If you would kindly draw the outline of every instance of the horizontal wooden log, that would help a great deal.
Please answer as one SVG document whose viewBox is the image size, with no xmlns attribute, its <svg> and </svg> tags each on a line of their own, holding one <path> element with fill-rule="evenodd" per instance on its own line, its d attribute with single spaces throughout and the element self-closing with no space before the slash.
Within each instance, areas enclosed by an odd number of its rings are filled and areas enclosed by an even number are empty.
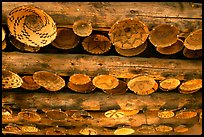
<svg viewBox="0 0 204 137">
<path fill-rule="evenodd" d="M 202 60 L 190 60 L 168 59 L 153 58 L 131 57 L 131 58 L 115 56 L 98 56 L 94 55 L 72 54 L 41 54 L 31 53 L 9 52 L 2 52 L 2 67 L 9 70 L 13 71 L 19 74 L 32 74 L 37 71 L 49 71 L 57 74 L 63 76 L 71 76 L 72 74 L 79 73 L 87 74 L 91 77 L 102 74 L 107 74 L 112 75 L 118 78 L 132 78 L 139 75 L 148 75 L 153 77 L 157 80 L 161 80 L 168 77 L 172 77 L 177 78 L 180 80 L 184 80 L 196 78 L 202 78 Z"/>
<path fill-rule="evenodd" d="M 109 95 L 102 92 L 97 91 L 92 93 L 86 94 L 74 93 L 67 90 L 61 91 L 55 93 L 45 92 L 35 91 L 37 92 L 29 92 L 27 91 L 23 92 L 20 88 L 20 91 L 16 90 L 8 91 L 2 91 L 3 104 L 11 104 L 12 107 L 16 109 L 26 108 L 49 109 L 60 109 L 65 110 L 69 109 L 80 110 L 80 109 L 96 111 L 106 111 L 112 109 L 137 109 L 141 110 L 146 109 L 176 109 L 184 107 L 188 108 L 197 109 L 202 108 L 202 100 L 201 91 L 196 93 L 187 95 L 185 94 L 181 94 L 178 92 L 167 92 L 157 91 L 147 96 L 143 96 L 137 95 L 129 91 L 122 95 Z"/>
<path fill-rule="evenodd" d="M 191 2 L 186 2 L 128 2 L 82 2 L 84 3 L 78 2 L 45 2 L 47 3 L 41 2 L 2 2 L 2 23 L 6 23 L 7 16 L 11 10 L 19 6 L 26 5 L 32 5 L 38 7 L 42 9 L 50 15 L 54 20 L 58 26 L 60 26 L 72 28 L 73 23 L 78 20 L 87 20 L 91 22 L 94 29 L 99 30 L 104 30 L 108 31 L 113 24 L 117 21 L 124 18 L 129 17 L 136 17 L 147 24 L 150 30 L 154 26 L 160 24 L 166 23 L 170 24 L 174 24 L 179 27 L 180 31 L 191 31 L 194 29 L 202 27 L 202 3 L 201 6 L 193 7 Z"/>
</svg>

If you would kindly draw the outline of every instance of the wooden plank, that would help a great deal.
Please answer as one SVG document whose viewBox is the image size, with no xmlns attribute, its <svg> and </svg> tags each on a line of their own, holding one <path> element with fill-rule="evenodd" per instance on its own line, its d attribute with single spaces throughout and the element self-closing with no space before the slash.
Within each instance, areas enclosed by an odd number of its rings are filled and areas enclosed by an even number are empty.
<svg viewBox="0 0 204 137">
<path fill-rule="evenodd" d="M 54 20 L 58 26 L 65 26 L 71 28 L 73 23 L 78 20 L 87 20 L 91 22 L 94 29 L 99 30 L 104 30 L 108 31 L 111 26 L 117 21 L 127 17 L 132 17 L 132 18 L 136 17 L 147 24 L 150 30 L 154 25 L 165 23 L 174 24 L 179 27 L 180 31 L 186 31 L 186 30 L 190 31 L 193 29 L 202 28 L 202 6 L 196 7 L 192 7 L 192 3 L 186 2 L 62 2 L 45 2 L 47 3 L 41 2 L 2 2 L 2 23 L 6 23 L 6 18 L 10 11 L 15 8 L 19 6 L 26 5 L 32 5 L 38 7 L 42 9 L 50 15 Z"/>
<path fill-rule="evenodd" d="M 122 95 L 110 95 L 106 94 L 101 91 L 96 91 L 88 94 L 84 94 L 69 92 L 71 91 L 67 88 L 61 91 L 54 93 L 46 92 L 42 92 L 39 90 L 35 92 L 22 91 L 22 89 L 9 91 L 4 90 L 2 93 L 3 104 L 11 104 L 12 108 L 19 109 L 23 108 L 27 109 L 29 108 L 46 109 L 44 108 L 51 109 L 56 109 L 69 110 L 67 109 L 76 110 L 82 110 L 80 109 L 88 110 L 101 111 L 105 111 L 113 109 L 126 109 L 127 107 L 130 109 L 137 109 L 141 110 L 146 109 L 175 109 L 184 107 L 188 108 L 197 109 L 202 108 L 202 95 L 201 91 L 196 93 L 187 95 L 185 94 L 181 94 L 177 91 L 178 92 L 167 92 L 157 91 L 147 96 L 137 95 L 129 91 Z"/>
<path fill-rule="evenodd" d="M 2 52 L 2 67 L 9 70 L 13 71 L 19 74 L 32 74 L 37 71 L 49 71 L 57 74 L 63 76 L 70 76 L 76 73 L 81 73 L 86 74 L 92 77 L 102 74 L 107 74 L 112 75 L 118 78 L 132 78 L 136 76 L 143 75 L 148 75 L 153 77 L 157 80 L 162 80 L 166 78 L 171 77 L 177 78 L 180 80 L 184 80 L 196 78 L 202 78 L 202 60 L 191 60 L 169 59 L 153 58 L 131 57 L 131 58 L 115 56 L 100 56 L 94 55 L 72 54 L 41 54 L 31 53 L 9 52 Z"/>
</svg>

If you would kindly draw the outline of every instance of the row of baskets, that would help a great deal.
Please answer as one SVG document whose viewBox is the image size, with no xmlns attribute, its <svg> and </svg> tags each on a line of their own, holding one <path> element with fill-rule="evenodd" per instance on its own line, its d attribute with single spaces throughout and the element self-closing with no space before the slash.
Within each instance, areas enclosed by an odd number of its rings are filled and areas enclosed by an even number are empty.
<svg viewBox="0 0 204 137">
<path fill-rule="evenodd" d="M 81 36 L 83 38 L 82 45 L 84 49 L 88 52 L 92 54 L 102 54 L 110 50 L 112 44 L 120 55 L 127 56 L 134 56 L 138 55 L 144 51 L 148 47 L 147 38 L 155 47 L 156 51 L 162 54 L 169 55 L 177 53 L 182 50 L 184 55 L 189 58 L 197 58 L 202 56 L 202 29 L 197 29 L 192 32 L 184 33 L 180 33 L 179 29 L 175 25 L 163 24 L 156 26 L 150 31 L 149 30 L 145 23 L 141 21 L 136 18 L 127 18 L 120 20 L 113 24 L 108 33 L 108 36 L 100 34 L 94 34 L 92 30 L 91 22 L 80 20 L 76 21 L 73 25 L 72 29 L 64 28 L 57 28 L 57 27 L 53 19 L 46 13 L 40 9 L 36 7 L 30 6 L 21 6 L 12 10 L 8 15 L 7 22 L 9 30 L 9 37 L 10 41 L 14 46 L 20 50 L 24 51 L 35 52 L 39 51 L 41 47 L 47 46 L 48 44 L 52 43 L 52 45 L 60 49 L 71 49 L 75 47 L 79 44 Z M 2 27 L 2 49 L 6 48 L 5 47 L 5 32 Z"/>
<path fill-rule="evenodd" d="M 41 126 L 46 120 L 48 125 L 50 123 L 48 121 L 59 122 L 63 125 L 68 121 L 72 121 L 81 122 L 85 120 L 93 121 L 93 122 L 98 120 L 102 118 L 106 121 L 105 119 L 109 120 L 110 122 L 114 120 L 120 121 L 120 119 L 123 124 L 122 119 L 129 118 L 141 115 L 145 113 L 149 115 L 149 113 L 155 113 L 150 111 L 146 112 L 147 111 L 131 110 L 120 109 L 118 110 L 109 110 L 105 112 L 90 112 L 83 110 L 68 110 L 64 111 L 59 109 L 42 109 L 43 113 L 40 113 L 33 109 L 23 109 L 19 112 L 13 112 L 11 108 L 4 106 L 2 108 L 2 119 L 3 123 L 13 122 L 7 125 L 6 124 L 5 129 L 1 129 L 7 134 L 11 133 L 15 134 L 36 133 L 42 131 L 40 130 L 49 129 L 45 127 L 38 128 L 40 122 Z M 160 119 L 172 119 L 174 116 L 176 121 L 168 123 L 152 124 L 148 125 L 143 122 L 142 126 L 137 127 L 138 133 L 146 133 L 157 132 L 155 131 L 166 133 L 175 132 L 180 133 L 187 132 L 189 128 L 187 125 L 178 124 L 178 123 L 174 125 L 173 123 L 178 120 L 184 120 L 195 119 L 199 118 L 199 123 L 202 124 L 202 111 L 190 110 L 186 109 L 182 109 L 175 112 L 172 110 L 162 110 L 164 111 L 159 110 L 154 114 L 152 116 L 154 115 Z M 135 124 L 127 126 L 118 127 L 113 134 L 122 134 L 131 134 L 135 132 L 131 127 Z M 83 128 L 78 132 L 85 135 L 87 134 L 91 135 L 95 134 L 99 134 L 96 129 L 89 127 L 87 128 Z M 19 123 L 22 122 L 26 122 L 30 124 L 24 125 L 19 125 L 14 123 Z M 49 130 L 45 134 L 55 134 L 55 132 L 48 132 Z M 82 130 L 87 130 L 91 130 L 89 133 Z M 74 127 L 78 124 L 76 123 L 72 125 Z M 100 123 L 98 126 L 102 125 L 106 123 Z M 59 128 L 58 127 L 51 127 L 50 130 L 53 128 Z M 123 127 L 125 131 L 120 131 Z M 111 124 L 116 124 L 116 121 Z M 70 128 L 73 130 L 75 128 Z M 143 119 L 145 118 L 140 118 Z"/>
<path fill-rule="evenodd" d="M 155 126 L 156 125 L 143 125 L 137 128 L 128 126 L 126 127 L 119 127 L 116 129 L 108 130 L 105 127 L 104 129 L 98 128 L 89 127 L 85 127 L 73 129 L 62 127 L 46 127 L 43 129 L 41 129 L 39 128 L 34 125 L 20 125 L 15 124 L 11 125 L 8 125 L 4 128 L 6 129 L 2 129 L 2 133 L 6 135 L 149 135 L 155 134 L 158 135 L 167 135 L 184 134 L 189 131 L 191 127 L 189 127 L 185 125 L 179 125 L 174 127 L 167 125 L 163 124 Z M 104 130 L 106 130 L 108 131 L 104 132 Z"/>
<path fill-rule="evenodd" d="M 92 78 L 85 74 L 74 74 L 70 76 L 68 84 L 65 83 L 65 79 L 58 75 L 47 71 L 40 71 L 36 72 L 31 76 L 23 76 L 22 78 L 17 74 L 11 71 L 3 69 L 2 72 L 2 88 L 5 89 L 19 88 L 19 87 L 23 88 L 27 90 L 37 90 L 41 87 L 47 90 L 55 92 L 60 90 L 66 86 L 73 91 L 80 93 L 89 93 L 93 91 L 97 88 L 108 94 L 124 94 L 128 89 L 132 91 L 138 95 L 148 95 L 154 92 L 159 88 L 163 91 L 171 91 L 177 89 L 183 94 L 187 94 L 194 93 L 198 91 L 202 88 L 202 79 L 193 79 L 186 81 L 181 82 L 180 80 L 173 78 L 168 78 L 158 82 L 153 78 L 149 76 L 138 76 L 133 78 L 126 81 L 117 78 L 111 75 L 99 75 Z"/>
</svg>

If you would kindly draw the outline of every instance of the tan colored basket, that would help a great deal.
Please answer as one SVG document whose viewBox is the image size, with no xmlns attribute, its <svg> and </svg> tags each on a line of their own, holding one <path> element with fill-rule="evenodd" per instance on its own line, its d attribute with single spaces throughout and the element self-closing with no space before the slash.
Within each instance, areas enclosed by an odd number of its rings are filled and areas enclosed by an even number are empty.
<svg viewBox="0 0 204 137">
<path fill-rule="evenodd" d="M 184 110 L 180 110 L 180 111 L 176 113 L 175 117 L 179 119 L 190 119 L 197 116 L 197 112 L 196 111 Z"/>
<path fill-rule="evenodd" d="M 60 27 L 62 28 L 57 28 L 57 36 L 55 40 L 51 43 L 54 47 L 61 49 L 65 49 L 65 50 L 74 48 L 78 45 L 80 41 L 80 37 L 75 34 L 72 29 L 66 28 Z"/>
<path fill-rule="evenodd" d="M 3 69 L 2 72 L 2 88 L 4 89 L 8 89 L 17 88 L 21 86 L 23 82 L 22 78 L 17 74 L 11 71 Z"/>
<path fill-rule="evenodd" d="M 74 84 L 77 85 L 83 85 L 88 83 L 91 82 L 91 79 L 88 75 L 84 74 L 74 74 L 70 76 L 69 81 Z"/>
<path fill-rule="evenodd" d="M 144 125 L 140 126 L 137 130 L 137 132 L 144 134 L 150 134 L 155 132 L 156 130 L 154 126 L 152 125 Z"/>
<path fill-rule="evenodd" d="M 77 35 L 83 37 L 89 36 L 92 32 L 93 29 L 91 23 L 87 21 L 79 20 L 77 21 L 75 21 L 73 25 L 73 32 Z"/>
<path fill-rule="evenodd" d="M 43 87 L 49 91 L 57 91 L 61 89 L 65 86 L 65 80 L 63 78 L 56 74 L 46 71 L 37 71 L 39 72 L 35 72 L 33 75 L 33 78 L 35 82 L 39 85 Z"/>
<path fill-rule="evenodd" d="M 180 126 L 176 126 L 174 129 L 174 132 L 181 133 L 187 132 L 189 129 L 187 126 L 183 125 L 178 125 Z"/>
<path fill-rule="evenodd" d="M 92 91 L 96 88 L 92 83 L 91 79 L 88 75 L 84 74 L 74 74 L 70 76 L 68 84 L 68 88 L 69 88 L 74 91 L 77 92 L 84 93 L 88 93 Z"/>
<path fill-rule="evenodd" d="M 25 44 L 29 46 L 36 47 L 43 47 L 51 43 L 56 37 L 57 33 L 57 29 L 55 23 L 51 17 L 41 9 L 38 8 L 30 5 L 24 5 L 26 6 L 21 6 L 14 9 L 8 14 L 7 21 L 8 27 L 10 31 L 11 35 L 13 35 L 16 39 Z"/>
<path fill-rule="evenodd" d="M 21 88 L 23 88 L 27 90 L 36 90 L 40 88 L 41 86 L 36 83 L 33 79 L 33 76 L 24 76 L 22 77 L 23 83 L 21 86 Z"/>
<path fill-rule="evenodd" d="M 139 95 L 148 95 L 154 92 L 158 89 L 158 85 L 156 81 L 152 78 L 148 76 L 138 76 L 138 77 L 131 79 L 127 84 L 129 89 L 135 93 Z"/>
<path fill-rule="evenodd" d="M 35 47 L 29 46 L 21 42 L 16 39 L 15 38 L 15 37 L 10 34 L 9 35 L 9 39 L 11 44 L 21 51 L 23 51 L 36 52 L 40 50 L 40 47 Z"/>
<path fill-rule="evenodd" d="M 34 111 L 22 111 L 18 113 L 18 117 L 22 120 L 28 122 L 37 122 L 41 120 L 41 116 L 36 112 Z"/>
<path fill-rule="evenodd" d="M 15 134 L 21 134 L 22 130 L 21 129 L 18 125 L 13 124 L 5 126 L 5 130 L 8 131 L 13 132 Z"/>
<path fill-rule="evenodd" d="M 147 47 L 147 41 L 145 42 L 141 45 L 135 48 L 129 49 L 122 49 L 115 46 L 115 48 L 116 52 L 123 56 L 127 56 L 127 57 L 131 56 L 135 56 L 140 54 L 145 51 L 145 50 Z"/>
<path fill-rule="evenodd" d="M 178 39 L 176 43 L 172 44 L 171 46 L 165 47 L 156 47 L 156 49 L 159 53 L 167 55 L 175 54 L 179 52 L 184 48 L 183 41 L 179 39 Z"/>
<path fill-rule="evenodd" d="M 198 91 L 202 88 L 202 79 L 191 79 L 193 80 L 189 80 L 187 81 L 182 83 L 179 87 L 179 92 L 183 94 L 189 94 L 194 93 Z"/>
<path fill-rule="evenodd" d="M 160 82 L 159 87 L 162 91 L 170 91 L 176 89 L 180 84 L 180 80 L 179 80 L 175 78 L 169 78 L 167 79 L 166 79 Z"/>
<path fill-rule="evenodd" d="M 73 82 L 68 82 L 68 88 L 69 88 L 74 91 L 80 93 L 88 93 L 94 91 L 96 87 L 92 84 L 92 82 L 87 83 L 87 84 L 82 85 L 78 85 L 71 83 Z"/>
<path fill-rule="evenodd" d="M 67 120 L 68 115 L 66 114 L 68 113 L 66 113 L 60 109 L 56 109 L 50 110 L 45 109 L 41 110 L 44 111 L 46 115 L 47 118 L 54 121 L 62 121 Z"/>
<path fill-rule="evenodd" d="M 190 50 L 201 50 L 202 48 L 202 29 L 197 29 L 199 30 L 196 30 L 189 34 L 189 36 L 185 39 L 184 44 L 185 47 Z"/>
<path fill-rule="evenodd" d="M 125 94 L 128 89 L 127 84 L 127 83 L 121 80 L 119 80 L 119 85 L 115 88 L 108 90 L 104 90 L 102 91 L 108 94 L 114 95 L 117 94 L 117 95 L 120 94 Z"/>
<path fill-rule="evenodd" d="M 149 38 L 150 42 L 156 47 L 164 47 L 162 48 L 170 46 L 175 43 L 176 43 L 176 42 L 178 38 L 179 32 L 178 28 L 173 25 L 166 24 L 162 24 L 160 25 L 159 25 L 153 28 L 150 33 Z"/>
<path fill-rule="evenodd" d="M 109 75 L 99 75 L 95 77 L 94 77 L 92 81 L 94 86 L 95 86 L 100 89 L 105 90 L 110 90 L 115 88 L 119 85 L 119 81 L 116 77 Z"/>
<path fill-rule="evenodd" d="M 118 119 L 116 118 L 121 118 L 125 117 L 125 114 L 123 112 L 116 110 L 109 110 L 104 113 L 105 117 L 109 118 L 113 118 Z"/>
<path fill-rule="evenodd" d="M 106 36 L 99 34 L 92 34 L 94 35 L 90 35 L 90 36 L 85 38 L 82 43 L 83 48 L 88 52 L 92 54 L 102 54 L 110 50 L 111 46 L 111 42 L 110 41 Z"/>
<path fill-rule="evenodd" d="M 141 21 L 137 19 L 127 18 L 116 22 L 110 29 L 108 34 L 113 45 L 121 49 L 129 49 L 136 48 L 145 42 L 148 37 L 149 33 L 148 27 Z"/>
<path fill-rule="evenodd" d="M 114 135 L 129 135 L 134 133 L 135 131 L 135 130 L 131 128 L 127 128 L 123 127 L 124 128 L 119 128 L 114 131 Z"/>
<path fill-rule="evenodd" d="M 32 126 L 25 125 L 21 126 L 21 128 L 22 132 L 27 133 L 35 133 L 40 131 L 40 129 L 36 128 L 38 127 Z"/>
<path fill-rule="evenodd" d="M 173 131 L 173 128 L 170 126 L 164 125 L 160 125 L 155 128 L 157 130 L 155 131 L 162 132 L 169 132 Z"/>
<path fill-rule="evenodd" d="M 158 112 L 158 114 L 157 114 L 159 118 L 166 119 L 171 118 L 175 116 L 175 113 L 171 110 L 166 110 Z"/>
</svg>

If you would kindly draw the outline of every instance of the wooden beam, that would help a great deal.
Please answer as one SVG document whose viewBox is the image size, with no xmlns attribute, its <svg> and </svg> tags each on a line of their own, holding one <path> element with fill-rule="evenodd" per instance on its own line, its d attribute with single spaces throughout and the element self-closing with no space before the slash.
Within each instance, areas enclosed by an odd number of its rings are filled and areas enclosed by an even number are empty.
<svg viewBox="0 0 204 137">
<path fill-rule="evenodd" d="M 3 104 L 11 104 L 12 107 L 16 109 L 26 108 L 49 109 L 59 109 L 65 110 L 69 109 L 73 110 L 81 110 L 79 109 L 98 111 L 105 111 L 113 109 L 126 109 L 127 107 L 130 109 L 137 109 L 141 110 L 146 109 L 173 109 L 185 107 L 188 108 L 197 109 L 202 108 L 202 96 L 200 91 L 196 93 L 187 95 L 185 94 L 181 94 L 177 91 L 171 92 L 167 92 L 157 91 L 147 96 L 143 96 L 137 95 L 129 91 L 122 95 L 110 95 L 106 94 L 101 91 L 97 90 L 94 92 L 88 94 L 72 93 L 67 87 L 61 91 L 54 93 L 47 92 L 40 90 L 33 92 L 24 91 L 20 87 L 19 90 L 5 91 L 2 92 Z"/>
<path fill-rule="evenodd" d="M 42 9 L 46 12 L 53 18 L 57 25 L 57 26 L 66 27 L 72 28 L 73 23 L 78 20 L 87 20 L 91 22 L 94 29 L 97 30 L 103 30 L 108 31 L 115 22 L 124 18 L 130 17 L 132 18 L 136 17 L 147 24 L 150 30 L 155 25 L 166 23 L 169 24 L 173 24 L 177 26 L 182 31 L 191 31 L 198 28 L 202 28 L 202 5 L 197 7 L 193 7 L 191 2 L 186 2 L 82 2 L 84 3 L 78 2 L 35 2 L 2 2 L 2 23 L 6 24 L 6 19 L 10 11 L 15 8 L 19 6 L 26 5 L 32 5 L 38 7 Z"/>
<path fill-rule="evenodd" d="M 76 73 L 81 73 L 86 74 L 92 77 L 102 74 L 107 74 L 112 75 L 118 78 L 132 78 L 136 76 L 143 75 L 148 75 L 153 77 L 157 80 L 162 80 L 166 78 L 171 77 L 177 78 L 180 80 L 184 80 L 196 78 L 202 78 L 202 60 L 191 60 L 169 59 L 152 58 L 132 57 L 131 58 L 116 56 L 99 56 L 95 55 L 73 54 L 43 54 L 31 53 L 9 52 L 2 52 L 2 67 L 9 70 L 13 71 L 19 74 L 32 74 L 37 71 L 49 71 L 57 74 L 63 76 L 70 76 Z"/>
</svg>

